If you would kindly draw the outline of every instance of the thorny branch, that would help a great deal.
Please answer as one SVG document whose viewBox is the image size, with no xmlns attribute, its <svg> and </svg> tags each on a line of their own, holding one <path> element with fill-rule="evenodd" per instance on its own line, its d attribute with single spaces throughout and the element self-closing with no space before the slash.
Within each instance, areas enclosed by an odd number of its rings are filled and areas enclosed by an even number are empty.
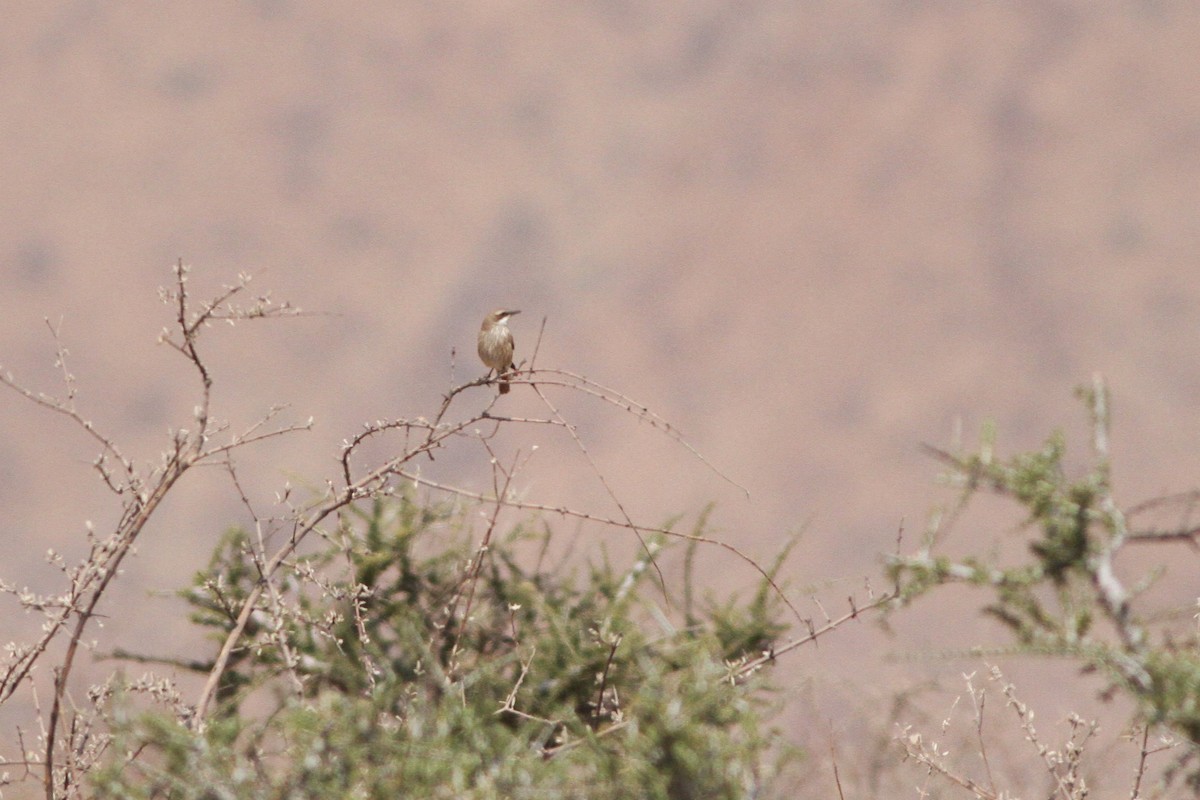
<svg viewBox="0 0 1200 800">
<path fill-rule="evenodd" d="M 187 291 L 188 269 L 180 260 L 174 268 L 175 285 L 161 293 L 176 309 L 176 331 L 164 330 L 161 340 L 185 356 L 201 380 L 201 400 L 195 411 L 195 428 L 174 430 L 169 448 L 158 465 L 142 470 L 126 457 L 110 436 L 102 432 L 78 409 L 76 383 L 66 364 L 67 351 L 62 343 L 61 326 L 50 326 L 56 344 L 56 366 L 61 370 L 66 394 L 60 398 L 27 388 L 5 370 L 0 370 L 0 382 L 35 403 L 69 419 L 101 445 L 101 453 L 94 462 L 104 484 L 118 496 L 127 497 L 122 514 L 112 533 L 99 540 L 89 528 L 90 553 L 80 566 L 64 570 L 71 582 L 64 594 L 47 602 L 8 588 L 26 608 L 44 608 L 49 617 L 36 641 L 15 650 L 0 676 L 0 703 L 5 702 L 26 679 L 53 641 L 69 627 L 64 654 L 54 670 L 53 693 L 44 733 L 43 781 L 46 797 L 53 800 L 57 787 L 70 779 L 69 770 L 56 770 L 61 722 L 68 699 L 67 689 L 78 651 L 98 606 L 145 527 L 173 487 L 192 468 L 248 444 L 309 427 L 305 425 L 287 425 L 271 431 L 261 431 L 273 412 L 242 435 L 214 445 L 211 440 L 222 428 L 212 423 L 210 412 L 212 379 L 196 345 L 200 329 L 216 319 L 229 321 L 292 315 L 297 312 L 286 304 L 276 304 L 264 295 L 245 308 L 230 303 L 248 287 L 249 276 L 240 276 L 236 284 L 226 287 L 217 297 L 194 310 Z M 64 751 L 70 759 L 76 757 L 72 747 Z M 120 466 L 116 473 L 108 466 L 114 462 Z M 72 721 L 71 741 L 77 735 Z"/>
<path fill-rule="evenodd" d="M 469 598 L 500 508 L 544 511 L 632 531 L 644 545 L 643 534 L 656 533 L 723 548 L 753 568 L 800 621 L 806 620 L 766 570 L 736 547 L 716 539 L 635 523 L 589 454 L 574 425 L 564 418 L 542 390 L 547 386 L 567 389 L 590 395 L 631 414 L 676 441 L 725 480 L 746 490 L 716 469 L 668 423 L 643 404 L 573 373 L 555 369 L 535 369 L 532 363 L 507 378 L 512 385 L 531 384 L 550 412 L 549 418 L 528 420 L 491 414 L 499 396 L 494 394 L 482 408 L 452 422 L 451 410 L 466 391 L 494 383 L 486 376 L 459 384 L 445 394 L 435 416 L 376 421 L 343 443 L 341 458 L 341 485 L 328 484 L 324 496 L 298 515 L 288 526 L 287 538 L 269 558 L 263 558 L 261 579 L 251 590 L 227 634 L 196 705 L 196 722 L 202 725 L 231 659 L 259 602 L 265 582 L 270 581 L 309 535 L 319 531 L 326 520 L 356 501 L 387 490 L 389 482 L 398 479 L 494 506 L 492 516 L 476 558 L 468 565 L 467 586 L 468 610 L 460 624 L 458 638 L 469 614 Z M 488 443 L 506 423 L 528 423 L 566 429 L 621 512 L 621 519 L 606 518 L 589 512 L 514 500 L 509 493 L 513 472 L 501 468 Z M 437 451 L 462 438 L 482 445 L 499 481 L 492 496 L 423 478 L 417 465 L 422 456 L 433 460 Z M 356 469 L 356 456 L 367 442 L 388 433 L 401 434 L 404 440 L 399 454 L 367 470 Z M 882 599 L 867 606 L 874 608 Z"/>
<path fill-rule="evenodd" d="M 1190 538 L 1187 530 L 1147 533 L 1131 531 L 1127 515 L 1118 505 L 1114 497 L 1108 471 L 1110 413 L 1107 387 L 1098 373 L 1084 395 L 1091 415 L 1093 449 L 1099 463 L 1093 473 L 1090 488 L 1094 494 L 1087 511 L 1088 546 L 1078 565 L 1092 587 L 1097 605 L 1116 632 L 1122 648 L 1109 654 L 1108 662 L 1127 681 L 1141 692 L 1150 691 L 1152 680 L 1140 657 L 1148 636 L 1144 624 L 1134 615 L 1131 602 L 1133 592 L 1125 586 L 1114 568 L 1114 563 L 1121 550 L 1132 541 L 1153 539 L 1158 541 Z M 1020 501 L 1020 484 L 1013 467 L 995 462 L 986 456 L 964 457 L 928 445 L 925 450 L 949 467 L 969 492 L 979 487 Z M 999 589 L 1012 582 L 1012 576 L 1005 571 L 974 562 L 969 564 L 944 561 L 936 566 L 944 581 L 958 581 L 992 585 Z M 893 559 L 893 564 L 928 570 L 934 567 L 935 561 L 927 550 L 910 557 Z M 1157 505 L 1152 502 L 1135 508 L 1144 509 Z"/>
<path fill-rule="evenodd" d="M 467 565 L 450 616 L 458 621 L 454 647 L 468 626 L 476 584 L 502 509 L 536 510 L 628 530 L 646 545 L 645 534 L 659 534 L 722 548 L 753 568 L 808 630 L 808 634 L 740 667 L 737 674 L 745 676 L 770 660 L 888 601 L 892 595 L 874 597 L 860 609 L 851 599 L 851 613 L 818 626 L 802 617 L 768 571 L 739 549 L 719 539 L 636 523 L 591 455 L 579 431 L 550 399 L 549 390 L 566 390 L 587 395 L 630 415 L 676 442 L 713 472 L 748 495 L 746 489 L 713 467 L 672 425 L 627 395 L 565 370 L 535 368 L 536 355 L 508 380 L 514 385 L 529 385 L 548 410 L 545 418 L 494 415 L 498 394 L 459 418 L 460 401 L 472 390 L 491 386 L 495 381 L 484 376 L 452 387 L 432 417 L 377 421 L 344 442 L 340 458 L 340 481 L 329 480 L 323 493 L 305 505 L 292 507 L 288 488 L 277 499 L 288 515 L 273 519 L 267 536 L 240 482 L 230 455 L 241 448 L 309 427 L 313 424 L 275 424 L 283 406 L 274 407 L 239 433 L 215 419 L 212 406 L 213 375 L 203 356 L 200 335 L 214 323 L 300 315 L 299 310 L 262 294 L 241 303 L 251 279 L 244 274 L 209 300 L 197 301 L 188 289 L 188 268 L 180 261 L 174 268 L 174 285 L 159 292 L 174 318 L 158 339 L 189 362 L 199 382 L 199 397 L 189 424 L 172 431 L 170 442 L 159 463 L 143 468 L 136 464 L 77 407 L 77 391 L 58 326 L 50 326 L 66 393 L 58 397 L 34 391 L 0 368 L 0 382 L 31 401 L 71 420 L 101 447 L 94 465 L 106 487 L 122 500 L 122 513 L 112 532 L 102 538 L 89 530 L 90 554 L 79 567 L 62 568 L 70 580 L 68 589 L 58 596 L 41 597 L 0 584 L 0 591 L 15 595 L 24 607 L 40 609 L 49 618 L 36 642 L 15 648 L 0 668 L 0 704 L 26 680 L 52 643 L 65 633 L 64 655 L 54 671 L 53 693 L 43 734 L 44 756 L 40 764 L 47 798 L 53 799 L 81 764 L 73 743 L 88 730 L 74 718 L 64 733 L 62 724 L 70 705 L 68 688 L 78 652 L 99 605 L 139 537 L 171 491 L 194 466 L 215 465 L 226 469 L 240 498 L 255 519 L 259 534 L 253 556 L 258 575 L 246 596 L 228 604 L 230 625 L 191 712 L 194 727 L 204 726 L 232 656 L 243 646 L 249 624 L 259 610 L 278 620 L 284 601 L 277 580 L 310 533 L 327 536 L 324 526 L 354 502 L 390 493 L 398 480 L 478 501 L 491 507 L 486 530 L 473 560 Z M 536 425 L 565 430 L 618 510 L 616 518 L 581 510 L 521 501 L 512 496 L 513 481 L 534 450 L 503 465 L 490 442 L 507 425 Z M 493 495 L 485 495 L 427 479 L 420 472 L 420 462 L 461 440 L 481 447 L 493 469 Z M 389 441 L 391 455 L 363 467 L 364 445 L 385 436 L 401 436 L 399 446 Z M 273 534 L 281 534 L 273 553 L 266 552 Z M 295 691 L 302 691 L 299 673 L 292 672 Z M 658 570 L 652 550 L 646 559 Z M 59 752 L 66 758 L 65 766 L 56 762 Z"/>
<path fill-rule="evenodd" d="M 657 533 L 723 548 L 751 566 L 763 577 L 800 621 L 804 619 L 767 571 L 736 547 L 717 539 L 634 523 L 609 487 L 609 491 L 625 519 L 609 519 L 587 512 L 514 500 L 509 496 L 510 474 L 500 470 L 501 479 L 493 497 L 426 479 L 415 466 L 421 457 L 434 458 L 437 451 L 460 439 L 476 441 L 485 449 L 492 464 L 498 463 L 488 444 L 504 423 L 519 420 L 491 415 L 499 395 L 493 395 L 483 408 L 456 421 L 449 421 L 452 407 L 468 390 L 492 384 L 494 380 L 484 377 L 458 384 L 443 396 L 441 405 L 432 419 L 420 418 L 375 421 L 344 443 L 340 460 L 342 485 L 328 485 L 324 496 L 304 511 L 289 525 L 288 535 L 277 551 L 263 562 L 261 579 L 247 596 L 222 645 L 196 705 L 196 720 L 202 725 L 224 673 L 259 602 L 265 581 L 270 581 L 301 544 L 330 517 L 356 501 L 385 490 L 391 480 L 400 479 L 492 505 L 497 513 L 501 507 L 545 511 L 632 531 L 639 538 L 647 533 Z M 695 453 L 695 449 L 684 441 L 678 431 L 642 405 L 580 377 L 560 370 L 536 370 L 531 367 L 508 377 L 511 384 L 538 384 L 538 393 L 546 402 L 554 419 L 530 420 L 530 424 L 545 424 L 566 429 L 582 450 L 603 482 L 603 475 L 591 460 L 575 429 L 541 393 L 540 384 L 577 390 L 602 399 L 648 422 Z M 401 453 L 364 472 L 355 469 L 355 456 L 368 441 L 390 432 L 404 435 Z M 476 579 L 480 561 L 486 550 L 486 538 L 493 529 L 490 525 L 478 557 L 472 562 L 470 580 Z M 543 371 L 551 377 L 546 383 L 540 380 Z"/>
<path fill-rule="evenodd" d="M 1034 712 L 1017 697 L 1014 685 L 1006 681 L 999 668 L 990 665 L 988 680 L 1000 684 L 1006 707 L 1011 709 L 1026 739 L 1040 758 L 1053 788 L 1052 798 L 1063 800 L 1082 800 L 1089 796 L 1089 789 L 1082 773 L 1084 747 L 1099 727 L 1074 715 L 1068 721 L 1072 732 L 1058 750 L 1046 744 L 1033 724 Z M 964 676 L 974 709 L 975 734 L 986 777 L 981 781 L 968 776 L 950 764 L 948 748 L 908 725 L 900 727 L 895 736 L 906 757 L 921 765 L 929 775 L 937 775 L 983 800 L 1001 800 L 1015 795 L 996 789 L 984 742 L 984 723 L 983 712 L 987 690 L 976 688 L 973 683 L 974 673 Z M 943 736 L 952 724 L 948 717 L 941 725 Z M 1140 781 L 1144 768 L 1144 763 L 1139 768 L 1136 780 Z"/>
</svg>

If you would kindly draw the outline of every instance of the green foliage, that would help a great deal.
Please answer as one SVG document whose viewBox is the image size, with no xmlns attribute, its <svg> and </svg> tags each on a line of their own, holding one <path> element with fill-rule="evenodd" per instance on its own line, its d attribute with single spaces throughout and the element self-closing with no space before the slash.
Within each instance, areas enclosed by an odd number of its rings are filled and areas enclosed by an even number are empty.
<svg viewBox="0 0 1200 800">
<path fill-rule="evenodd" d="M 1150 690 L 1145 694 L 1153 709 L 1153 718 L 1178 730 L 1194 743 L 1200 741 L 1200 657 L 1194 642 L 1183 648 L 1172 646 L 1155 649 L 1147 655 L 1145 666 L 1150 677 Z"/>
<path fill-rule="evenodd" d="M 1066 443 L 1061 433 L 1053 433 L 1039 450 L 997 461 L 991 436 L 986 430 L 978 452 L 958 455 L 935 451 L 951 468 L 951 480 L 962 488 L 959 511 L 982 489 L 1013 500 L 1026 512 L 1027 527 L 1033 529 L 1026 559 L 1003 564 L 995 556 L 954 560 L 933 552 L 940 531 L 934 531 L 920 553 L 891 559 L 889 571 L 898 588 L 901 605 L 912 602 L 946 584 L 961 583 L 991 590 L 992 598 L 984 610 L 1011 630 L 1019 652 L 1070 657 L 1086 670 L 1099 670 L 1110 677 L 1113 690 L 1127 692 L 1138 703 L 1146 720 L 1167 725 L 1190 742 L 1200 742 L 1200 644 L 1194 632 L 1152 625 L 1134 609 L 1138 596 L 1121 582 L 1113 565 L 1126 543 L 1140 536 L 1147 541 L 1166 538 L 1187 539 L 1194 533 L 1185 530 L 1168 534 L 1131 530 L 1125 514 L 1113 500 L 1107 449 L 1107 397 L 1102 386 L 1080 392 L 1093 415 L 1095 452 L 1093 463 L 1080 478 L 1070 479 L 1064 466 Z M 1149 576 L 1139 584 L 1149 586 Z"/>
<path fill-rule="evenodd" d="M 131 798 L 559 798 L 731 798 L 763 795 L 782 758 L 762 720 L 770 697 L 762 678 L 735 675 L 738 660 L 754 657 L 782 631 L 770 593 L 760 592 L 746 605 L 731 601 L 688 610 L 689 625 L 676 630 L 654 606 L 660 590 L 646 561 L 620 572 L 607 563 L 590 565 L 584 579 L 523 566 L 516 552 L 538 542 L 527 525 L 482 550 L 469 542 L 467 512 L 400 499 L 380 500 L 346 514 L 323 550 L 297 558 L 284 596 L 265 594 L 224 678 L 219 707 L 201 734 L 166 713 L 125 710 L 119 716 L 108 766 L 93 775 L 96 796 Z M 194 607 L 193 620 L 224 637 L 257 576 L 250 536 L 232 531 L 185 596 Z"/>
</svg>

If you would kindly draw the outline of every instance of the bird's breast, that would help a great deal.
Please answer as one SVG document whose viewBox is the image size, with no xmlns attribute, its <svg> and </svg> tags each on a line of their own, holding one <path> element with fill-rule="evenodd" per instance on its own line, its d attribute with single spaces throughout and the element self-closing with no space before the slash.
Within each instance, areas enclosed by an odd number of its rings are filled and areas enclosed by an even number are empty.
<svg viewBox="0 0 1200 800">
<path fill-rule="evenodd" d="M 506 369 L 511 361 L 513 350 L 513 337 L 507 326 L 497 324 L 486 330 L 480 332 L 478 340 L 478 350 L 481 360 L 487 365 L 495 369 Z"/>
</svg>

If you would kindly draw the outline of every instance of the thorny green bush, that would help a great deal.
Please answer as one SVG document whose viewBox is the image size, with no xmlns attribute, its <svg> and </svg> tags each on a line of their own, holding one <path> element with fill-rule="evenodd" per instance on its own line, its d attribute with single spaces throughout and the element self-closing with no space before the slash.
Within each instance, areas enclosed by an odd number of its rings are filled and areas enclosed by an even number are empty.
<svg viewBox="0 0 1200 800">
<path fill-rule="evenodd" d="M 691 590 L 683 592 L 684 627 L 674 627 L 658 607 L 662 592 L 645 558 L 620 571 L 606 559 L 583 569 L 583 577 L 543 566 L 550 530 L 532 519 L 484 551 L 469 542 L 468 512 L 397 496 L 350 510 L 322 550 L 296 557 L 289 583 L 271 597 L 264 594 L 244 641 L 225 671 L 217 706 L 201 733 L 170 713 L 137 711 L 128 698 L 115 698 L 115 736 L 107 765 L 93 776 L 96 796 L 132 798 L 610 798 L 738 798 L 763 795 L 795 752 L 781 749 L 762 719 L 770 710 L 770 692 L 761 672 L 742 677 L 734 671 L 785 632 L 766 590 L 749 600 L 693 601 Z M 230 532 L 186 595 L 195 621 L 224 637 L 257 576 L 248 532 Z M 515 551 L 539 545 L 544 548 L 533 569 Z"/>
<path fill-rule="evenodd" d="M 945 530 L 934 525 L 917 554 L 892 558 L 888 567 L 900 596 L 897 606 L 912 603 L 946 584 L 959 583 L 990 590 L 992 598 L 985 611 L 1008 628 L 1016 642 L 1012 652 L 1072 658 L 1086 671 L 1096 671 L 1109 677 L 1109 692 L 1124 692 L 1136 701 L 1144 724 L 1165 726 L 1188 744 L 1172 772 L 1180 773 L 1190 765 L 1189 784 L 1200 789 L 1200 745 L 1200 641 L 1194 628 L 1163 623 L 1173 615 L 1142 607 L 1143 592 L 1155 582 L 1151 573 L 1129 587 L 1118 575 L 1114 563 L 1130 542 L 1157 543 L 1200 540 L 1200 528 L 1188 525 L 1166 530 L 1133 525 L 1139 512 L 1162 503 L 1151 500 L 1126 513 L 1114 500 L 1108 445 L 1108 395 L 1102 381 L 1078 392 L 1090 410 L 1093 433 L 1093 459 L 1082 475 L 1072 478 L 1064 466 L 1066 438 L 1056 431 L 1039 450 L 1003 460 L 995 457 L 994 433 L 986 429 L 977 453 L 932 452 L 949 466 L 949 479 L 961 492 L 953 520 L 981 490 L 1014 500 L 1026 513 L 1026 528 L 1032 531 L 1025 559 L 1004 564 L 995 556 L 952 559 L 934 552 Z M 1182 498 L 1194 502 L 1198 497 L 1192 492 Z M 1190 616 L 1173 609 L 1175 618 Z"/>
</svg>

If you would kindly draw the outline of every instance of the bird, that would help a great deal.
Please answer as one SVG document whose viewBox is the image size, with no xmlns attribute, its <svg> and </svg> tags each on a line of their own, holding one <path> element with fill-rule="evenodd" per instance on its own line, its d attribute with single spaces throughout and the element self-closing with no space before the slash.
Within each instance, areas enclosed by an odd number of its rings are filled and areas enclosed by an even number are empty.
<svg viewBox="0 0 1200 800">
<path fill-rule="evenodd" d="M 510 385 L 502 376 L 516 368 L 513 362 L 514 348 L 514 338 L 507 324 L 509 318 L 519 313 L 519 310 L 497 309 L 486 316 L 482 323 L 478 337 L 477 349 L 481 361 L 501 379 L 499 383 L 499 394 L 509 393 Z"/>
</svg>

